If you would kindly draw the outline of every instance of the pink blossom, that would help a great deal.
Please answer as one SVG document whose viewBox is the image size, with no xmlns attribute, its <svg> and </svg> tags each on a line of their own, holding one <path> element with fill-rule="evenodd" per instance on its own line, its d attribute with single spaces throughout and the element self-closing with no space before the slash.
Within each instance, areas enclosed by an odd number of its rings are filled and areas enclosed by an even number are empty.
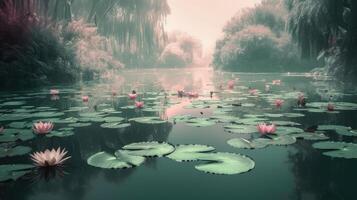
<svg viewBox="0 0 357 200">
<path fill-rule="evenodd" d="M 144 106 L 144 102 L 135 101 L 135 104 L 136 108 L 143 108 Z"/>
<path fill-rule="evenodd" d="M 273 134 L 276 130 L 276 128 L 275 124 L 268 125 L 265 123 L 260 123 L 262 124 L 258 124 L 257 127 L 258 131 L 263 135 L 269 134 Z"/>
<path fill-rule="evenodd" d="M 254 96 L 257 95 L 258 90 L 256 89 L 251 89 L 248 91 L 250 95 Z"/>
<path fill-rule="evenodd" d="M 71 157 L 70 156 L 66 157 L 64 156 L 67 154 L 67 150 L 66 152 L 64 148 L 61 152 L 61 150 L 59 147 L 56 151 L 55 149 L 50 150 L 46 149 L 45 151 L 41 152 L 34 152 L 34 153 L 30 155 L 32 160 L 36 166 L 41 167 L 52 167 L 61 165 L 67 160 Z"/>
<path fill-rule="evenodd" d="M 282 107 L 282 106 L 284 102 L 284 100 L 280 99 L 276 99 L 274 103 L 275 103 L 276 107 L 278 108 Z"/>
<path fill-rule="evenodd" d="M 2 125 L 0 128 L 0 133 L 2 133 L 4 131 L 4 127 Z"/>
<path fill-rule="evenodd" d="M 137 94 L 136 94 L 130 93 L 132 94 L 128 94 L 128 95 L 131 100 L 135 100 L 137 98 Z"/>
<path fill-rule="evenodd" d="M 39 121 L 41 122 L 34 123 L 33 128 L 33 129 L 36 134 L 43 135 L 47 134 L 52 131 L 52 130 L 54 126 L 51 122 L 45 122 Z"/>
<path fill-rule="evenodd" d="M 59 90 L 55 89 L 51 89 L 50 92 L 51 95 L 58 95 L 59 94 Z"/>
<path fill-rule="evenodd" d="M 227 86 L 228 84 L 228 89 L 234 89 L 235 83 L 235 81 L 233 80 L 228 81 L 228 82 Z"/>
<path fill-rule="evenodd" d="M 281 84 L 281 80 L 273 80 L 272 83 L 274 85 L 280 85 Z"/>
<path fill-rule="evenodd" d="M 88 102 L 89 100 L 89 96 L 82 96 L 82 101 L 84 102 Z"/>
</svg>

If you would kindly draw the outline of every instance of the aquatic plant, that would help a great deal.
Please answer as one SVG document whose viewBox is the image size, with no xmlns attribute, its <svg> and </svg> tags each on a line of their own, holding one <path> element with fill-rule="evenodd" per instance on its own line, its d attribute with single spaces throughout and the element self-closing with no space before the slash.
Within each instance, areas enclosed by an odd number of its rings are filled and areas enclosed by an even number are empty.
<svg viewBox="0 0 357 200">
<path fill-rule="evenodd" d="M 31 156 L 31 160 L 33 161 L 35 166 L 40 167 L 52 167 L 61 166 L 64 162 L 70 158 L 72 157 L 70 156 L 65 157 L 67 153 L 68 152 L 64 149 L 61 150 L 60 146 L 57 150 L 53 149 L 52 150 L 46 149 L 45 151 L 41 152 L 42 151 L 36 152 L 34 152 L 34 153 L 29 156 Z"/>
<path fill-rule="evenodd" d="M 275 106 L 278 108 L 282 107 L 282 106 L 284 102 L 284 100 L 280 99 L 276 99 L 274 102 Z"/>
<path fill-rule="evenodd" d="M 82 96 L 82 101 L 84 102 L 88 102 L 89 100 L 89 96 L 85 95 L 86 96 Z"/>
<path fill-rule="evenodd" d="M 1 126 L 0 129 L 0 134 L 3 133 L 4 129 L 5 130 L 3 126 Z"/>
<path fill-rule="evenodd" d="M 132 100 L 135 100 L 137 98 L 137 94 L 135 93 L 136 94 L 131 93 L 127 95 L 129 96 L 128 97 Z"/>
<path fill-rule="evenodd" d="M 261 123 L 257 125 L 257 129 L 262 135 L 273 134 L 275 133 L 276 129 L 276 128 L 275 124 L 273 124 L 269 125 L 265 123 Z"/>
<path fill-rule="evenodd" d="M 44 135 L 47 134 L 52 131 L 52 130 L 54 126 L 52 122 L 44 122 L 40 121 L 38 122 L 33 124 L 33 130 L 36 134 L 40 135 Z"/>
<path fill-rule="evenodd" d="M 58 95 L 59 94 L 59 90 L 55 89 L 51 89 L 50 92 L 51 95 Z"/>
<path fill-rule="evenodd" d="M 335 105 L 331 103 L 328 103 L 327 106 L 327 110 L 330 111 L 334 111 L 335 109 Z"/>
<path fill-rule="evenodd" d="M 144 107 L 144 102 L 136 101 L 135 100 L 135 104 L 136 108 L 139 108 L 140 109 Z"/>
</svg>

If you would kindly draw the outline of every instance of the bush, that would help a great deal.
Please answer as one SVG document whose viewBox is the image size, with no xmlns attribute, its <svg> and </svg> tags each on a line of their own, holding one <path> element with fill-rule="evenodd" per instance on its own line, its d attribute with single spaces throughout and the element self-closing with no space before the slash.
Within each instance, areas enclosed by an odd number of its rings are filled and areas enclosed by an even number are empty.
<svg viewBox="0 0 357 200">
<path fill-rule="evenodd" d="M 279 0 L 266 0 L 254 8 L 246 10 L 241 15 L 237 15 L 228 22 L 224 29 L 224 38 L 216 42 L 216 48 L 213 57 L 213 63 L 216 68 L 233 71 L 258 72 L 271 72 L 294 71 L 305 71 L 311 69 L 312 62 L 306 61 L 302 61 L 299 57 L 299 53 L 296 45 L 292 43 L 290 36 L 285 32 L 284 28 L 287 12 Z"/>
<path fill-rule="evenodd" d="M 30 14 L 24 16 L 11 12 L 13 10 L 5 6 L 0 9 L 0 67 L 0 88 L 19 88 L 40 86 L 44 84 L 63 83 L 72 83 L 78 79 L 79 69 L 75 64 L 74 52 L 60 41 L 58 37 L 47 27 L 40 23 L 36 15 Z"/>
<path fill-rule="evenodd" d="M 162 66 L 175 67 L 182 67 L 186 66 L 191 65 L 198 62 L 202 57 L 202 46 L 200 41 L 185 33 L 178 32 L 174 32 L 169 35 L 168 43 L 161 54 L 159 60 Z"/>
</svg>

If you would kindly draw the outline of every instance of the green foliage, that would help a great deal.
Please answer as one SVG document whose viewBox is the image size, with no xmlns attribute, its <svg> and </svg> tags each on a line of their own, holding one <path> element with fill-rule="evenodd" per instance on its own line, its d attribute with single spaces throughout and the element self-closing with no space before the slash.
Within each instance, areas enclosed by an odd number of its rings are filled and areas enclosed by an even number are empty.
<svg viewBox="0 0 357 200">
<path fill-rule="evenodd" d="M 297 48 L 291 41 L 289 36 L 284 29 L 287 13 L 281 2 L 276 0 L 266 0 L 254 8 L 246 10 L 232 18 L 227 24 L 224 29 L 225 36 L 222 40 L 217 41 L 214 55 L 213 64 L 218 68 L 222 68 L 226 70 L 236 71 L 259 72 L 294 71 L 302 71 L 310 69 L 311 63 L 299 60 Z"/>
<path fill-rule="evenodd" d="M 38 86 L 42 84 L 63 83 L 74 82 L 78 77 L 79 68 L 75 65 L 74 52 L 60 41 L 52 31 L 38 22 L 34 16 L 28 16 L 24 17 L 14 14 L 9 7 L 0 7 L 0 80 L 1 78 L 0 88 L 25 87 Z"/>
<path fill-rule="evenodd" d="M 330 73 L 344 79 L 348 77 L 355 79 L 357 75 L 357 52 L 356 48 L 357 42 L 355 38 L 357 34 L 356 25 L 357 27 L 357 2 L 350 0 L 286 0 L 286 4 L 289 9 L 288 28 L 293 38 L 298 44 L 301 50 L 303 57 L 311 57 L 320 59 L 324 59 L 326 67 L 329 69 Z"/>
</svg>

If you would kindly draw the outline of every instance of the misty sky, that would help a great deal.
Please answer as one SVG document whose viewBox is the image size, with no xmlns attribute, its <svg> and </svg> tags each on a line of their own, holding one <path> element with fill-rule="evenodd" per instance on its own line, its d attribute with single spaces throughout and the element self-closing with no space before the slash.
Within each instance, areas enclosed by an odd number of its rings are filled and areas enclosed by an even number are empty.
<svg viewBox="0 0 357 200">
<path fill-rule="evenodd" d="M 166 31 L 179 30 L 189 33 L 202 41 L 204 48 L 210 48 L 214 47 L 215 42 L 222 34 L 222 28 L 230 18 L 242 8 L 253 7 L 255 4 L 260 2 L 262 0 L 168 0 L 169 4 L 171 8 L 171 14 L 167 17 Z"/>
</svg>

